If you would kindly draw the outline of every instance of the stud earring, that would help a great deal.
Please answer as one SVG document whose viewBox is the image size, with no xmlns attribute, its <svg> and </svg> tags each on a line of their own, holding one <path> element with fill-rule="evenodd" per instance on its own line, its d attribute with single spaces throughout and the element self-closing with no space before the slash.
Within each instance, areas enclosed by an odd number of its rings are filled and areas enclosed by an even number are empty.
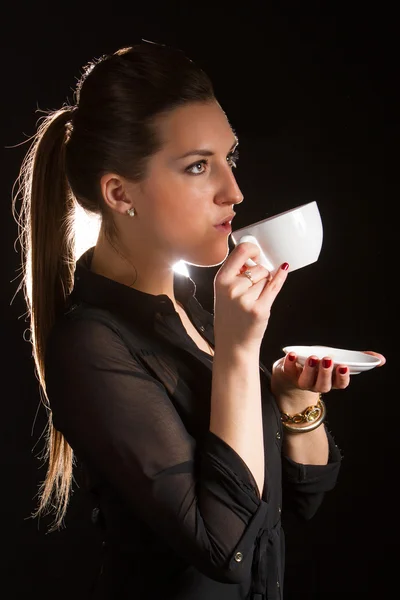
<svg viewBox="0 0 400 600">
<path fill-rule="evenodd" d="M 135 214 L 135 209 L 132 207 L 130 208 L 125 212 L 129 215 L 127 216 L 133 217 Z"/>
</svg>

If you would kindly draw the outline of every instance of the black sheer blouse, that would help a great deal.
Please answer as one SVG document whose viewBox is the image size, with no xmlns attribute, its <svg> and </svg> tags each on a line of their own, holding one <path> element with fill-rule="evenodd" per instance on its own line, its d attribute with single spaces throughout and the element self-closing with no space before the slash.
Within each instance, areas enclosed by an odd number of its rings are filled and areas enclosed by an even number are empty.
<svg viewBox="0 0 400 600">
<path fill-rule="evenodd" d="M 254 478 L 241 457 L 221 439 L 209 431 L 211 388 L 213 358 L 199 348 L 187 333 L 168 296 L 143 293 L 91 272 L 90 265 L 93 252 L 92 247 L 78 260 L 73 291 L 63 314 L 57 321 L 49 338 L 46 356 L 46 383 L 54 425 L 66 438 L 87 475 L 87 490 L 93 500 L 94 516 L 104 538 L 102 563 L 94 597 L 117 600 L 269 600 L 282 598 L 284 567 L 284 539 L 281 527 L 281 510 L 290 510 L 307 519 L 313 516 L 327 491 L 334 487 L 342 457 L 329 433 L 330 454 L 329 463 L 323 466 L 297 464 L 281 453 L 283 433 L 278 408 L 269 390 L 270 374 L 260 362 L 265 452 L 265 488 L 260 499 Z M 197 330 L 213 345 L 213 316 L 200 305 L 195 296 L 196 285 L 191 278 L 175 273 L 174 291 Z"/>
</svg>

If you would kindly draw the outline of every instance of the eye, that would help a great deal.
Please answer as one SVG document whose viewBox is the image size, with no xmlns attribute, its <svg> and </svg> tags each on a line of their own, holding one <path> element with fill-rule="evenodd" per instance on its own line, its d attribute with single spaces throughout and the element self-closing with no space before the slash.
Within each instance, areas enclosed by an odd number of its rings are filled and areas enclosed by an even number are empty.
<svg viewBox="0 0 400 600">
<path fill-rule="evenodd" d="M 191 165 L 184 170 L 187 172 L 193 175 L 200 175 L 205 172 L 205 167 L 207 166 L 208 162 L 207 160 L 201 160 Z M 196 172 L 195 169 L 199 169 Z"/>
<path fill-rule="evenodd" d="M 232 168 L 236 168 L 239 157 L 239 152 L 236 148 L 234 151 L 227 156 L 227 161 Z"/>
</svg>

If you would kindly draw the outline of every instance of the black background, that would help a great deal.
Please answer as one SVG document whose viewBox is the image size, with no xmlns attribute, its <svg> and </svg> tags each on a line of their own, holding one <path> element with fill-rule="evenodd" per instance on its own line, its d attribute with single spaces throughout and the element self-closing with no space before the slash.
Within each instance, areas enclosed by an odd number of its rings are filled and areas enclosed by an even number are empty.
<svg viewBox="0 0 400 600">
<path fill-rule="evenodd" d="M 3 16 L 2 47 L 2 269 L 3 406 L 1 424 L 3 551 L 1 583 L 7 598 L 24 598 L 29 592 L 47 597 L 86 599 L 85 588 L 94 574 L 98 543 L 90 524 L 87 504 L 76 485 L 64 530 L 46 535 L 49 520 L 33 521 L 29 516 L 36 506 L 35 496 L 46 471 L 39 458 L 44 445 L 45 412 L 41 407 L 30 346 L 24 339 L 27 324 L 22 293 L 17 293 L 20 258 L 15 247 L 17 228 L 11 212 L 12 188 L 28 145 L 16 146 L 33 134 L 39 110 L 54 109 L 69 100 L 82 68 L 90 59 L 144 39 L 179 46 L 213 78 L 216 93 L 240 139 L 240 160 L 237 176 L 246 200 L 237 208 L 236 228 L 304 203 L 317 200 L 324 227 L 324 243 L 318 262 L 290 275 L 275 304 L 263 348 L 264 361 L 270 366 L 288 343 L 319 344 L 382 352 L 387 358 L 386 366 L 353 377 L 347 391 L 332 391 L 326 399 L 329 425 L 344 456 L 339 482 L 313 520 L 305 524 L 286 520 L 287 552 L 286 599 L 384 598 L 396 580 L 397 533 L 398 393 L 395 383 L 398 312 L 393 280 L 397 273 L 397 240 L 398 198 L 392 176 L 397 170 L 397 35 L 395 14 L 383 3 L 368 10 L 363 3 L 280 4 L 247 2 L 240 9 L 228 4 L 166 2 L 140 9 L 134 5 L 42 4 L 36 8 L 15 3 Z M 213 279 L 218 269 L 188 268 L 196 283 L 198 300 L 210 311 L 213 305 Z"/>
</svg>

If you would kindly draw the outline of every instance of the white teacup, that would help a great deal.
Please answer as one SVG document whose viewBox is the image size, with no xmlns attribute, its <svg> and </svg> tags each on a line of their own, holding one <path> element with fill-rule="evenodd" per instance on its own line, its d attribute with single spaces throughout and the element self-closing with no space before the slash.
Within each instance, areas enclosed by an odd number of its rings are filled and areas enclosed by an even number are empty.
<svg viewBox="0 0 400 600">
<path fill-rule="evenodd" d="M 270 217 L 232 232 L 231 237 L 235 245 L 245 242 L 251 242 L 257 245 L 261 251 L 258 262 L 273 274 L 277 271 L 281 264 L 285 262 L 289 263 L 289 271 L 294 271 L 317 261 L 322 247 L 323 231 L 321 216 L 316 202 L 314 201 Z M 258 264 L 249 258 L 246 263 L 249 267 Z"/>
</svg>

